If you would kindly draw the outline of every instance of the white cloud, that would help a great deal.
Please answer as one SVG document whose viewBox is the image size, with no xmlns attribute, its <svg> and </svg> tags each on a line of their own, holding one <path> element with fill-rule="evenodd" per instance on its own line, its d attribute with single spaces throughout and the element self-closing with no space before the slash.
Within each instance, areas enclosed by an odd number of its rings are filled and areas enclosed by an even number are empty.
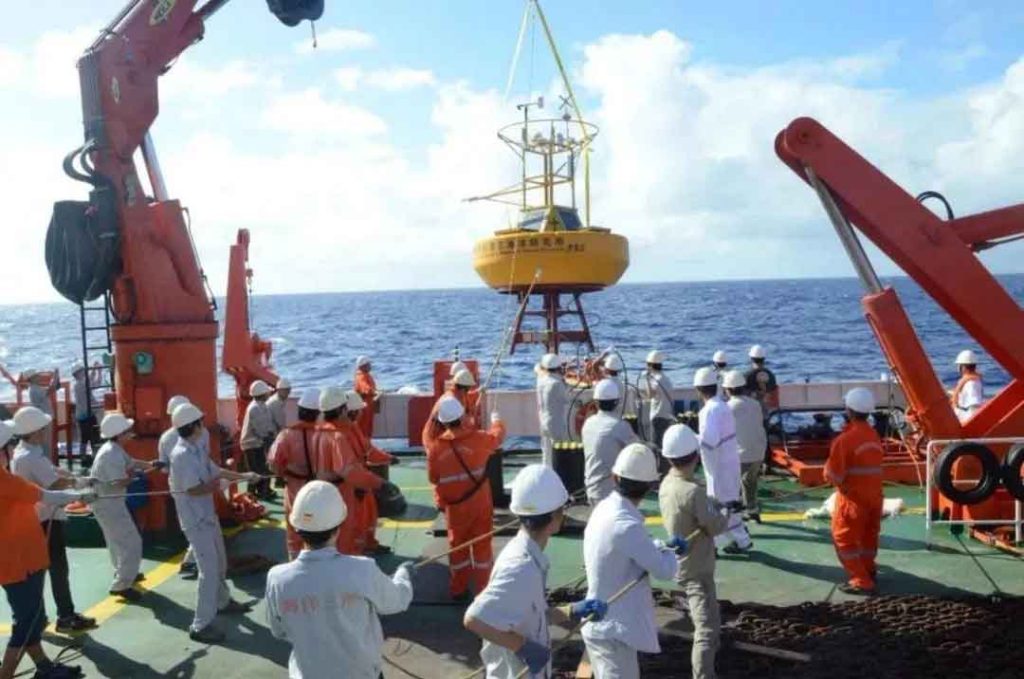
<svg viewBox="0 0 1024 679">
<path fill-rule="evenodd" d="M 329 101 L 323 98 L 322 92 L 314 87 L 299 92 L 277 95 L 271 100 L 261 116 L 261 122 L 267 129 L 298 136 L 329 136 L 341 139 L 356 140 L 387 132 L 387 125 L 383 119 L 366 109 L 339 101 Z"/>
<path fill-rule="evenodd" d="M 961 48 L 940 53 L 939 58 L 940 62 L 948 71 L 959 72 L 964 70 L 974 62 L 989 55 L 990 51 L 987 46 L 981 43 L 971 43 Z"/>
<path fill-rule="evenodd" d="M 376 46 L 376 38 L 371 34 L 355 29 L 335 28 L 322 32 L 318 32 L 316 38 L 316 47 L 314 48 L 312 38 L 296 43 L 294 47 L 295 52 L 301 54 L 311 54 L 318 50 L 329 51 L 351 51 L 371 49 Z"/>
<path fill-rule="evenodd" d="M 33 46 L 31 58 L 32 66 L 31 80 L 37 93 L 48 98 L 75 98 L 79 96 L 80 88 L 77 61 L 98 35 L 97 27 L 82 26 L 68 31 L 51 30 L 42 33 Z"/>
<path fill-rule="evenodd" d="M 26 61 L 24 56 L 16 51 L 0 46 L 0 86 L 10 86 L 15 84 L 22 76 L 26 67 Z"/>
<path fill-rule="evenodd" d="M 356 90 L 363 75 L 362 69 L 358 67 L 348 66 L 334 70 L 334 77 L 339 86 L 343 91 L 350 92 Z"/>
<path fill-rule="evenodd" d="M 435 85 L 437 81 L 435 76 L 431 70 L 398 67 L 400 68 L 385 69 L 373 71 L 367 74 L 366 79 L 367 84 L 373 87 L 388 91 L 396 91 Z"/>
</svg>

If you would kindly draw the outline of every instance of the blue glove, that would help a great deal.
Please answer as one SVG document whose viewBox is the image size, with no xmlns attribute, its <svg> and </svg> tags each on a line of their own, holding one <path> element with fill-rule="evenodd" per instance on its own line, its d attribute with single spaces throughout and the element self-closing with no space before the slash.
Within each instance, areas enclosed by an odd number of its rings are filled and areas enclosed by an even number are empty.
<svg viewBox="0 0 1024 679">
<path fill-rule="evenodd" d="M 601 620 L 606 615 L 608 608 L 608 604 L 603 601 L 596 599 L 588 599 L 571 604 L 569 608 L 571 617 L 578 621 L 589 617 L 590 620 L 597 621 Z"/>
<path fill-rule="evenodd" d="M 684 537 L 672 537 L 672 539 L 666 543 L 666 547 L 673 549 L 677 555 L 684 555 L 688 549 L 688 542 Z"/>
<path fill-rule="evenodd" d="M 548 647 L 530 639 L 526 639 L 525 643 L 522 646 L 516 653 L 517 657 L 528 667 L 530 674 L 538 674 L 546 668 L 551 656 L 551 652 Z"/>
</svg>

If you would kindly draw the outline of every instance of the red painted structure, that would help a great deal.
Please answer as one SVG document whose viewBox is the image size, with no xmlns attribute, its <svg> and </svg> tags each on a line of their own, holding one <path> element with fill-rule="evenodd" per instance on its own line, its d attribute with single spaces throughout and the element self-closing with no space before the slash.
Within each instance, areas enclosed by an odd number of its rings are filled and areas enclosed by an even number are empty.
<svg viewBox="0 0 1024 679">
<path fill-rule="evenodd" d="M 1024 326 L 1024 311 L 975 254 L 999 243 L 998 239 L 1024 232 L 1024 204 L 944 221 L 819 123 L 806 117 L 792 121 L 776 138 L 775 146 L 778 157 L 817 191 L 868 292 L 861 302 L 869 323 L 894 374 L 904 390 L 909 407 L 907 419 L 916 426 L 919 450 L 928 440 L 1024 436 Z M 894 289 L 880 286 L 849 224 L 857 228 L 920 285 L 962 328 L 1010 374 L 1012 381 L 965 423 L 959 423 L 948 397 Z M 1002 489 L 987 501 L 971 506 L 957 505 L 940 496 L 933 505 L 950 512 L 952 519 L 992 519 L 1012 517 L 1012 505 Z M 1004 456 L 1007 449 L 994 446 L 997 456 Z M 957 471 L 970 479 L 971 469 Z"/>
</svg>

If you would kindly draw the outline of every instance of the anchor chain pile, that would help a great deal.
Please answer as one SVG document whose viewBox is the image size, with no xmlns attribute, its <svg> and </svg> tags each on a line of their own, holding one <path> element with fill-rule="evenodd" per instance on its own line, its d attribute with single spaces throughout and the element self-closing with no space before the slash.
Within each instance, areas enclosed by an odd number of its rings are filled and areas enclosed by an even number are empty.
<svg viewBox="0 0 1024 679">
<path fill-rule="evenodd" d="M 832 603 L 812 602 L 788 607 L 720 602 L 723 622 L 722 641 L 717 663 L 719 678 L 726 679 L 755 676 L 761 679 L 900 679 L 921 676 L 972 676 L 1000 679 L 1020 678 L 1024 660 L 1024 599 L 974 596 L 959 598 L 943 598 L 915 595 L 875 597 L 853 602 Z M 690 642 L 667 631 L 661 635 L 662 654 L 641 656 L 642 677 L 685 677 L 690 675 Z M 804 663 L 763 656 L 728 648 L 733 640 L 809 654 L 812 661 Z M 558 677 L 573 677 L 582 651 L 582 643 L 557 655 L 555 662 Z M 662 591 L 655 594 L 659 606 L 675 606 L 671 595 Z"/>
</svg>

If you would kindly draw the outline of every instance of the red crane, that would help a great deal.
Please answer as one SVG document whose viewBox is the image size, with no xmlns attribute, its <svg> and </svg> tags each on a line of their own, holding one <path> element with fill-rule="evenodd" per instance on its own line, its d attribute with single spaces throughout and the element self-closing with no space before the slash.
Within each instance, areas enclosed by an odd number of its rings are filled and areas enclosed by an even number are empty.
<svg viewBox="0 0 1024 679">
<path fill-rule="evenodd" d="M 65 158 L 65 171 L 73 178 L 91 184 L 89 202 L 58 202 L 47 238 L 47 262 L 55 288 L 77 304 L 108 296 L 114 322 L 109 331 L 114 347 L 116 407 L 135 420 L 138 437 L 131 445 L 134 456 L 154 459 L 158 434 L 170 424 L 164 406 L 170 395 L 184 394 L 208 415 L 208 424 L 215 422 L 217 407 L 216 317 L 213 297 L 208 289 L 189 230 L 187 209 L 169 196 L 149 131 L 159 111 L 158 81 L 185 49 L 203 38 L 207 20 L 229 0 L 208 0 L 200 6 L 198 0 L 131 0 L 79 59 L 85 143 Z M 268 0 L 268 7 L 287 26 L 321 17 L 324 0 Z M 146 528 L 165 527 L 165 502 L 151 502 L 138 516 Z M 134 158 L 139 151 L 148 178 L 149 192 L 144 187 Z M 214 426 L 211 453 L 217 458 L 221 445 Z M 156 487 L 167 484 L 165 475 L 153 475 Z M 252 366 L 254 362 L 236 355 L 240 367 Z M 249 343 L 253 353 L 261 348 Z"/>
</svg>

